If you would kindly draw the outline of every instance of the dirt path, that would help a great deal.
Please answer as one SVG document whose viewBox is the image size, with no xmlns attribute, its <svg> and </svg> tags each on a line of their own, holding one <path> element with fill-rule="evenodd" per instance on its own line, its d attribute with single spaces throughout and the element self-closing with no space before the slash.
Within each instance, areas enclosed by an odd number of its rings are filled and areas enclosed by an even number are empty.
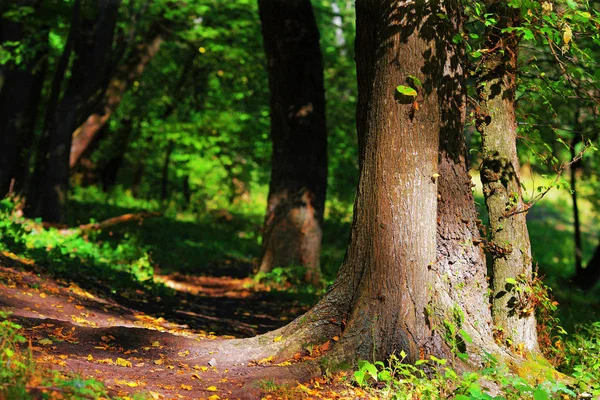
<svg viewBox="0 0 600 400">
<path fill-rule="evenodd" d="M 314 371 L 314 367 L 307 366 L 304 372 L 302 366 L 298 365 L 291 376 L 286 376 L 286 369 L 258 361 L 235 365 L 220 365 L 213 356 L 222 341 L 228 338 L 251 336 L 279 327 L 305 310 L 307 306 L 291 301 L 275 301 L 266 294 L 249 289 L 249 280 L 223 278 L 172 276 L 159 278 L 178 292 L 180 306 L 161 316 L 148 312 L 153 306 L 142 300 L 139 308 L 127 307 L 89 292 L 72 283 L 52 279 L 26 270 L 18 262 L 10 263 L 2 262 L 0 266 L 0 309 L 11 311 L 13 319 L 25 328 L 25 335 L 31 339 L 32 349 L 38 361 L 57 369 L 104 381 L 111 393 L 122 396 L 143 392 L 156 399 L 260 399 L 266 389 L 273 391 L 272 375 L 291 382 L 306 380 Z M 335 393 L 315 392 L 299 398 L 341 398 Z M 288 394 L 267 396 L 267 398 L 288 398 Z"/>
</svg>

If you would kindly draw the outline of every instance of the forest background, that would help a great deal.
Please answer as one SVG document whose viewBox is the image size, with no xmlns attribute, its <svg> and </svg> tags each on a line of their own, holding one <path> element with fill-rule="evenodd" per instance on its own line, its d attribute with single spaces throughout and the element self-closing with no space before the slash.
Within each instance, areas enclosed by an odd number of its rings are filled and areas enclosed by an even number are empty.
<svg viewBox="0 0 600 400">
<path fill-rule="evenodd" d="M 327 141 L 327 179 L 318 275 L 306 273 L 312 267 L 293 262 L 264 269 L 264 235 L 272 164 L 270 85 L 258 4 L 254 1 L 139 1 L 3 1 L 0 58 L 0 191 L 3 196 L 0 229 L 4 257 L 34 259 L 37 272 L 74 282 L 108 296 L 126 301 L 171 296 L 169 287 L 151 278 L 156 276 L 207 276 L 251 278 L 256 290 L 279 294 L 309 307 L 332 285 L 346 252 L 359 173 L 359 153 L 356 132 L 357 85 L 354 46 L 356 26 L 354 2 L 314 1 L 312 7 L 320 38 L 324 82 Z M 514 0 L 508 3 L 522 16 L 522 23 L 511 30 L 520 38 L 515 99 L 518 125 L 518 155 L 521 166 L 522 199 L 525 205 L 534 264 L 540 287 L 550 287 L 554 298 L 539 293 L 542 313 L 538 318 L 546 357 L 559 369 L 575 377 L 583 390 L 598 391 L 600 334 L 598 282 L 600 278 L 598 160 L 599 45 L 599 3 L 578 1 L 536 2 Z M 463 36 L 455 39 L 464 43 L 470 65 L 468 97 L 476 99 L 476 72 L 487 52 L 484 32 L 499 20 L 479 2 L 465 2 L 468 18 Z M 466 134 L 469 164 L 484 237 L 488 235 L 485 202 L 479 176 L 483 158 L 476 100 L 467 106 Z M 259 326 L 235 336 L 249 336 L 267 330 Z M 410 88 L 400 85 L 397 90 L 404 96 Z"/>
</svg>

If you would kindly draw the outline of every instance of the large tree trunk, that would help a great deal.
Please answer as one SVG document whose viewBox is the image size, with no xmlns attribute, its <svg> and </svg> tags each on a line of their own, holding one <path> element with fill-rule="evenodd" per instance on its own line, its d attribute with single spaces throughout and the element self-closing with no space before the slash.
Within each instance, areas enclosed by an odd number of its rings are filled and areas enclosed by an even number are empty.
<svg viewBox="0 0 600 400">
<path fill-rule="evenodd" d="M 72 133 L 81 122 L 81 119 L 88 115 L 102 97 L 107 84 L 113 38 L 120 4 L 120 0 L 100 0 L 98 4 L 96 19 L 90 21 L 86 20 L 82 21 L 81 28 L 75 36 L 74 45 L 75 58 L 66 90 L 55 111 L 49 118 L 47 129 L 47 146 L 40 149 L 41 155 L 46 159 L 38 165 L 44 165 L 34 173 L 38 174 L 37 181 L 41 183 L 39 195 L 35 202 L 34 214 L 38 215 L 48 222 L 64 222 L 69 176 L 69 163 Z"/>
<path fill-rule="evenodd" d="M 40 42 L 42 43 L 33 54 L 27 57 L 24 65 L 12 65 L 4 70 L 5 82 L 0 93 L 0 198 L 12 191 L 21 189 L 28 165 L 28 157 L 22 155 L 24 149 L 31 146 L 43 83 L 46 72 L 48 47 L 46 46 L 48 31 L 44 30 L 27 37 L 24 23 L 6 20 L 2 20 L 2 41 Z M 23 6 L 37 6 L 38 1 L 21 1 Z"/>
<path fill-rule="evenodd" d="M 305 280 L 317 284 L 320 279 L 320 253 L 323 217 L 327 180 L 327 146 L 323 74 L 318 32 L 310 0 L 259 0 L 259 6 L 265 49 L 267 55 L 271 104 L 272 165 L 270 187 L 263 236 L 263 256 L 259 271 L 267 272 L 276 267 L 285 267 L 291 265 L 303 266 L 307 269 Z"/>
<path fill-rule="evenodd" d="M 327 358 L 351 361 L 358 359 L 384 359 L 392 353 L 406 352 L 410 361 L 434 355 L 449 358 L 468 354 L 471 363 L 479 361 L 484 350 L 497 354 L 504 354 L 493 341 L 491 313 L 488 306 L 485 262 L 476 221 L 476 214 L 467 167 L 463 129 L 465 106 L 465 91 L 461 49 L 451 40 L 459 31 L 461 20 L 460 0 L 413 2 L 360 0 L 356 2 L 357 20 L 356 51 L 358 86 L 357 126 L 360 150 L 360 174 L 350 241 L 346 255 L 333 287 L 310 312 L 273 334 L 287 337 L 282 345 L 263 346 L 284 356 L 309 343 L 321 343 L 335 336 L 339 336 Z M 400 84 L 414 87 L 418 96 L 402 96 L 395 88 Z"/>
<path fill-rule="evenodd" d="M 515 33 L 502 33 L 501 29 L 518 24 L 518 10 L 510 7 L 503 2 L 492 2 L 487 11 L 499 18 L 499 23 L 486 32 L 486 48 L 493 49 L 483 56 L 477 84 L 479 99 L 478 121 L 477 127 L 482 136 L 483 156 L 481 176 L 490 225 L 489 247 L 493 257 L 492 274 L 492 312 L 498 339 L 529 350 L 536 350 L 538 346 L 534 309 L 520 300 L 515 286 L 524 284 L 514 282 L 520 276 L 529 281 L 532 275 L 532 256 L 520 181 L 520 167 L 516 149 L 517 129 L 515 110 L 516 73 L 518 40 Z"/>
</svg>

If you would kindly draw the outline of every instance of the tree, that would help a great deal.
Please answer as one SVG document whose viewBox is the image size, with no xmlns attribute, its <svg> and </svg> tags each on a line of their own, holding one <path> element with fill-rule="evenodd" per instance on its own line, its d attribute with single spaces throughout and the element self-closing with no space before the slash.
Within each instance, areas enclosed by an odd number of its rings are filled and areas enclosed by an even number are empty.
<svg viewBox="0 0 600 400">
<path fill-rule="evenodd" d="M 499 21 L 486 30 L 485 48 L 490 49 L 484 53 L 477 79 L 478 103 L 477 127 L 482 137 L 483 155 L 481 174 L 490 227 L 489 248 L 493 258 L 492 269 L 492 315 L 501 340 L 512 340 L 513 345 L 522 344 L 527 350 L 535 350 L 538 346 L 534 310 L 526 304 L 520 304 L 515 287 L 532 278 L 532 260 L 530 243 L 526 220 L 526 210 L 521 189 L 519 160 L 517 154 L 517 124 L 515 114 L 515 98 L 517 71 L 518 33 L 505 29 L 518 26 L 520 9 L 509 7 L 505 2 L 490 1 L 487 10 Z"/>
<path fill-rule="evenodd" d="M 357 127 L 360 149 L 360 174 L 350 241 L 344 261 L 333 286 L 319 303 L 305 315 L 271 335 L 287 337 L 277 345 L 266 346 L 269 353 L 278 347 L 282 354 L 295 351 L 307 343 L 318 343 L 339 336 L 330 357 L 352 361 L 362 358 L 383 360 L 392 353 L 405 352 L 412 361 L 431 355 L 467 358 L 467 351 L 477 357 L 483 349 L 500 354 L 492 338 L 491 317 L 488 307 L 484 257 L 481 249 L 470 179 L 467 173 L 465 143 L 463 133 L 465 106 L 465 80 L 462 62 L 463 50 L 451 40 L 460 31 L 461 9 L 459 0 L 416 2 L 359 0 L 356 4 L 357 20 L 356 53 L 358 85 Z"/>
<path fill-rule="evenodd" d="M 310 0 L 279 1 L 275 0 L 260 0 L 259 7 L 265 50 L 267 58 L 270 91 L 272 156 L 270 185 L 267 210 L 263 230 L 263 254 L 259 272 L 268 272 L 275 268 L 293 265 L 306 267 L 306 281 L 316 283 L 320 281 L 320 268 L 319 264 L 322 232 L 322 226 L 327 182 L 327 143 L 322 59 L 319 44 L 319 35 Z"/>
<path fill-rule="evenodd" d="M 88 19 L 89 14 L 81 11 L 82 4 L 77 0 L 74 5 L 72 27 L 62 56 L 57 67 L 44 128 L 44 134 L 35 166 L 32 188 L 28 201 L 29 213 L 39 216 L 50 222 L 63 222 L 65 217 L 65 207 L 67 196 L 69 173 L 69 163 L 72 133 L 91 112 L 103 95 L 109 80 L 111 53 L 120 0 L 103 0 L 98 2 L 94 17 Z M 66 73 L 72 51 L 75 57 L 66 89 L 61 97 L 61 83 Z"/>
<path fill-rule="evenodd" d="M 30 13 L 39 18 L 40 1 L 22 0 L 13 5 L 13 19 L 2 18 L 2 42 L 21 43 L 23 47 L 27 46 L 28 51 L 24 51 L 24 60 L 20 62 L 12 62 L 5 66 L 3 83 L 0 94 L 0 198 L 11 191 L 22 188 L 24 177 L 27 171 L 27 164 L 29 153 L 23 150 L 31 147 L 42 89 L 47 67 L 48 47 L 48 27 L 37 23 L 26 24 L 23 19 Z"/>
</svg>

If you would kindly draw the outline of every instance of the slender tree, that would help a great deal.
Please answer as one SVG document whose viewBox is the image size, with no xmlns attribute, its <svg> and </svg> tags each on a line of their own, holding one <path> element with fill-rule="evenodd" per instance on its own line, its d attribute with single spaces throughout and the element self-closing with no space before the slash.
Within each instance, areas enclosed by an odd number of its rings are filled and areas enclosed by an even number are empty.
<svg viewBox="0 0 600 400">
<path fill-rule="evenodd" d="M 107 122 L 115 110 L 121 102 L 124 94 L 131 86 L 135 80 L 141 76 L 145 68 L 158 52 L 164 40 L 163 35 L 158 31 L 153 29 L 150 35 L 150 39 L 145 43 L 141 43 L 134 47 L 129 54 L 125 62 L 119 66 L 109 84 L 104 97 L 92 114 L 88 116 L 84 123 L 78 128 L 74 132 L 71 146 L 69 164 L 71 169 L 75 166 L 96 138 L 98 133 Z"/>
<path fill-rule="evenodd" d="M 317 284 L 320 279 L 320 255 L 322 227 L 327 180 L 327 142 L 322 61 L 319 44 L 319 35 L 310 0 L 259 0 L 259 8 L 265 49 L 268 63 L 269 85 L 271 96 L 271 129 L 272 151 L 271 176 L 267 210 L 263 231 L 263 254 L 259 272 L 270 272 L 273 268 L 294 265 L 306 267 L 306 280 Z"/>
<path fill-rule="evenodd" d="M 35 174 L 33 178 L 32 191 L 29 197 L 29 213 L 40 216 L 46 221 L 59 222 L 64 221 L 69 175 L 69 162 L 72 134 L 83 119 L 89 115 L 103 95 L 109 80 L 111 53 L 120 0 L 98 0 L 95 16 L 91 19 L 81 18 L 88 13 L 80 13 L 81 1 L 77 0 L 74 6 L 74 13 L 71 31 L 63 54 L 57 67 L 55 81 L 59 84 L 52 87 L 51 101 L 58 101 L 48 109 L 44 135 L 37 159 Z M 61 84 L 70 58 L 72 50 L 75 56 L 67 86 L 61 97 Z"/>
<path fill-rule="evenodd" d="M 486 30 L 486 48 L 490 50 L 484 54 L 477 83 L 479 102 L 477 127 L 482 136 L 483 156 L 481 176 L 490 225 L 489 249 L 493 258 L 492 271 L 492 312 L 499 340 L 510 339 L 515 346 L 520 344 L 530 351 L 538 348 L 535 314 L 531 306 L 520 301 L 516 290 L 517 280 L 530 280 L 532 275 L 532 260 L 530 243 L 520 183 L 520 167 L 516 148 L 517 128 L 515 113 L 515 98 L 518 39 L 515 32 L 511 32 L 505 28 L 518 26 L 520 11 L 501 1 L 489 1 L 487 11 L 496 16 L 498 23 Z"/>
</svg>

